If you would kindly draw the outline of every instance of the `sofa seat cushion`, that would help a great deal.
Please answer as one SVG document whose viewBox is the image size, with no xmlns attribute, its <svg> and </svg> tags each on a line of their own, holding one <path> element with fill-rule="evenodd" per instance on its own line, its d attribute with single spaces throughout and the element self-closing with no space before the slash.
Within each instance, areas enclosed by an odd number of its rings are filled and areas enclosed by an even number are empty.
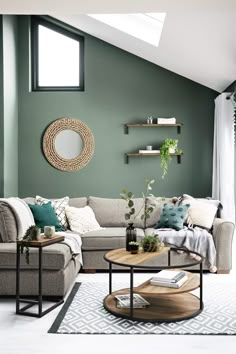
<svg viewBox="0 0 236 354">
<path fill-rule="evenodd" d="M 82 235 L 82 250 L 108 250 L 118 248 L 125 248 L 126 232 L 126 227 L 109 227 L 101 230 L 91 231 L 86 233 Z M 141 241 L 144 236 L 144 232 L 143 229 L 137 228 L 137 241 Z"/>
<path fill-rule="evenodd" d="M 72 255 L 69 246 L 63 243 L 57 243 L 43 248 L 42 253 L 42 262 L 44 270 L 57 270 L 64 269 L 70 261 L 72 259 Z M 2 243 L 0 249 L 0 269 L 16 269 L 16 243 Z M 21 269 L 38 269 L 38 249 L 34 248 L 30 248 L 29 265 L 27 265 L 26 260 L 25 253 L 21 254 Z"/>
<path fill-rule="evenodd" d="M 88 204 L 93 210 L 96 218 L 98 222 L 101 227 L 127 227 L 127 220 L 125 220 L 125 213 L 128 213 L 127 203 L 124 199 L 119 199 L 99 198 L 90 196 L 88 200 Z M 140 209 L 141 211 L 137 217 L 134 222 L 134 226 L 140 228 L 144 228 L 144 221 L 140 218 L 144 211 L 144 202 L 142 198 L 134 198 L 133 201 L 134 201 L 135 215 Z"/>
</svg>

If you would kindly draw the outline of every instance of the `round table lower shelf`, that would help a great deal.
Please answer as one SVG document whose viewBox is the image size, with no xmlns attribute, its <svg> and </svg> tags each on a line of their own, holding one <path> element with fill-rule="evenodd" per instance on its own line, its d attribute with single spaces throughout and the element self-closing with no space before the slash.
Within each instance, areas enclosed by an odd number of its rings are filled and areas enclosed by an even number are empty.
<svg viewBox="0 0 236 354">
<path fill-rule="evenodd" d="M 118 308 L 116 305 L 117 301 L 114 296 L 121 293 L 120 289 L 110 295 L 107 295 L 104 300 L 104 306 L 107 311 L 118 317 L 134 320 L 142 321 L 147 322 L 170 322 L 179 321 L 192 318 L 196 316 L 202 312 L 203 308 L 204 307 L 200 308 L 200 302 L 198 297 L 192 294 L 188 293 L 184 293 L 173 295 L 145 295 L 145 299 L 151 304 L 148 307 L 139 309 L 133 309 L 133 317 L 130 316 L 130 309 Z M 122 293 L 127 294 L 129 293 L 129 289 L 123 289 Z"/>
</svg>

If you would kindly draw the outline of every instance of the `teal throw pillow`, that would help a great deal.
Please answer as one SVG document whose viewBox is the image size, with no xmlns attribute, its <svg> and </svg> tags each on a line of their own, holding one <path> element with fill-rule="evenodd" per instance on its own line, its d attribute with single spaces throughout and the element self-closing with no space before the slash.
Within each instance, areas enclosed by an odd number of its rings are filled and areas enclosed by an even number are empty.
<svg viewBox="0 0 236 354">
<path fill-rule="evenodd" d="M 61 226 L 57 216 L 50 202 L 47 203 L 42 205 L 33 204 L 29 204 L 29 206 L 34 217 L 35 223 L 37 226 L 41 228 L 41 232 L 44 232 L 44 226 L 55 226 L 55 231 L 63 231 L 63 229 Z"/>
<path fill-rule="evenodd" d="M 156 229 L 161 228 L 171 228 L 177 230 L 177 231 L 183 229 L 183 225 L 186 218 L 187 213 L 190 206 L 190 204 L 181 205 L 177 206 L 168 204 L 164 204 L 164 206 L 159 220 L 155 226 L 154 228 Z"/>
</svg>

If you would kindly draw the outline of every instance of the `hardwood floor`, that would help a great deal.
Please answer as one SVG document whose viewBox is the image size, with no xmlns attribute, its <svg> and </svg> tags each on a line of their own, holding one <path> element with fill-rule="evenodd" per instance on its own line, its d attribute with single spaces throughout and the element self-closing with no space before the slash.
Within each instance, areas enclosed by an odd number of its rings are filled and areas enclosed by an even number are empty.
<svg viewBox="0 0 236 354">
<path fill-rule="evenodd" d="M 141 354 L 145 353 L 152 354 L 160 353 L 171 354 L 176 353 L 187 354 L 191 353 L 196 354 L 222 354 L 226 347 L 236 347 L 236 336 L 193 336 L 187 335 L 183 336 L 179 335 L 134 335 L 115 335 L 98 335 L 94 336 L 86 335 L 70 335 L 48 334 L 47 331 L 51 325 L 60 310 L 61 306 L 40 319 L 15 315 L 15 301 L 12 299 L 0 299 L 0 350 L 1 354 L 50 354 L 54 353 L 61 354 L 72 353 L 91 354 L 120 354 L 121 352 L 125 354 Z M 85 274 L 79 273 L 77 280 L 82 282 L 89 281 L 108 281 L 108 274 L 104 273 L 90 274 Z M 206 275 L 216 277 L 217 281 L 223 281 L 225 277 L 232 277 L 232 281 L 235 281 L 235 272 L 229 275 Z M 127 274 L 121 273 L 116 273 L 113 278 L 119 281 L 126 280 Z M 138 280 L 143 281 L 147 278 L 147 274 L 138 274 Z"/>
</svg>

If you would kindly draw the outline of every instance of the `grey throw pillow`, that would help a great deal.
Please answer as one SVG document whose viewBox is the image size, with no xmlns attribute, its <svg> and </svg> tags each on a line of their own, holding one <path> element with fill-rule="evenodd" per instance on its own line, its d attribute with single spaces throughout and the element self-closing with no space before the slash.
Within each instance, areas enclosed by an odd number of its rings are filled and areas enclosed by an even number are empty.
<svg viewBox="0 0 236 354">
<path fill-rule="evenodd" d="M 8 205 L 8 204 L 4 202 L 0 202 L 0 241 L 3 242 L 15 242 L 17 237 L 17 227 L 15 217 L 11 209 Z"/>
</svg>

